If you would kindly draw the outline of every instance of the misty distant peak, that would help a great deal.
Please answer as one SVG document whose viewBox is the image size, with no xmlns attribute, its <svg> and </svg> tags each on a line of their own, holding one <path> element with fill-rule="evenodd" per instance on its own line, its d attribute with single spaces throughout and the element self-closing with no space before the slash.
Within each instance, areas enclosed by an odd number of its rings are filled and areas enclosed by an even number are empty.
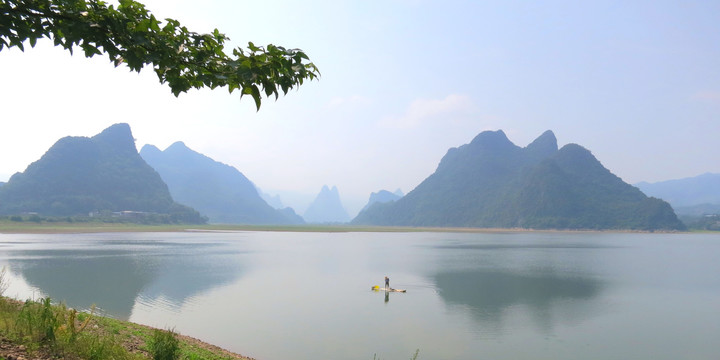
<svg viewBox="0 0 720 360">
<path fill-rule="evenodd" d="M 155 146 L 151 144 L 145 144 L 141 149 L 140 153 L 142 153 L 144 157 L 145 154 L 150 154 L 155 155 L 161 153 L 161 150 Z"/>
<path fill-rule="evenodd" d="M 135 142 L 130 127 L 127 123 L 117 123 L 107 128 L 100 133 L 92 137 L 92 140 L 98 143 L 106 144 L 118 151 L 136 153 Z"/>
<path fill-rule="evenodd" d="M 157 147 L 151 144 L 145 144 L 141 149 L 139 153 L 145 162 L 152 166 L 152 163 L 163 157 L 163 152 Z"/>
<path fill-rule="evenodd" d="M 503 144 L 508 143 L 512 144 L 505 134 L 501 129 L 496 131 L 484 131 L 477 135 L 471 142 L 471 144 L 476 144 L 480 143 L 489 144 Z"/>
<path fill-rule="evenodd" d="M 380 190 L 377 192 L 371 192 L 368 203 L 361 209 L 361 212 L 366 210 L 372 205 L 376 203 L 386 203 L 399 200 L 403 195 L 399 188 L 394 194 L 389 191 L 385 190 Z"/>
<path fill-rule="evenodd" d="M 192 151 L 191 149 L 187 147 L 185 143 L 182 141 L 176 141 L 167 148 L 166 151 L 170 150 L 171 151 L 183 150 L 185 151 L 189 150 Z"/>
<path fill-rule="evenodd" d="M 597 162 L 597 159 L 592 155 L 591 151 L 582 146 L 578 144 L 573 143 L 569 143 L 564 146 L 558 151 L 561 153 L 569 153 L 582 158 L 587 161 Z"/>
<path fill-rule="evenodd" d="M 705 205 L 699 209 L 706 208 L 708 204 L 720 205 L 720 174 L 705 173 L 696 176 L 650 183 L 648 182 L 642 182 L 635 184 L 642 191 L 648 195 L 666 200 L 679 212 L 681 207 L 695 207 Z M 684 212 L 689 209 L 683 209 Z"/>
<path fill-rule="evenodd" d="M 338 190 L 336 186 L 330 188 L 325 184 L 318 195 L 305 212 L 303 216 L 308 223 L 339 223 L 348 222 L 350 218 L 343 206 L 340 199 Z"/>
<path fill-rule="evenodd" d="M 330 194 L 334 196 L 338 194 L 339 193 L 337 188 L 336 186 L 332 186 L 331 189 L 328 185 L 324 185 L 322 188 L 320 193 L 323 194 Z"/>
<path fill-rule="evenodd" d="M 567 144 L 557 151 L 557 141 L 552 131 L 547 131 L 525 148 L 521 148 L 510 142 L 502 131 L 488 131 L 480 133 L 471 143 L 449 150 L 438 166 L 437 170 L 407 195 L 395 201 L 373 205 L 358 214 L 353 223 L 362 224 L 397 226 L 507 227 L 558 229 L 683 229 L 684 225 L 680 222 L 670 206 L 664 201 L 647 197 L 602 166 L 590 151 L 577 144 Z M 371 197 L 388 193 L 381 192 Z"/>
<path fill-rule="evenodd" d="M 483 153 L 491 153 L 498 152 L 505 153 L 521 149 L 510 141 L 502 130 L 498 130 L 496 131 L 484 131 L 479 134 L 468 144 L 460 146 L 458 149 L 472 149 L 469 151 L 476 154 Z"/>
<path fill-rule="evenodd" d="M 554 134 L 551 130 L 547 130 L 530 144 L 525 148 L 528 150 L 541 155 L 549 156 L 558 151 L 557 139 Z"/>
<path fill-rule="evenodd" d="M 109 138 L 124 138 L 130 136 L 131 138 L 131 130 L 129 124 L 125 123 L 116 123 L 105 129 L 101 132 L 92 138 L 98 140 L 103 140 Z"/>
<path fill-rule="evenodd" d="M 90 212 L 119 211 L 129 210 L 167 214 L 174 214 L 192 222 L 201 221 L 200 215 L 194 210 L 175 203 L 160 175 L 149 166 L 137 152 L 129 125 L 123 123 L 113 125 L 92 137 L 65 137 L 57 141 L 41 158 L 30 165 L 25 172 L 10 179 L 13 188 L 3 187 L 4 195 L 0 193 L 0 213 L 35 212 L 57 216 L 86 215 Z M 147 147 L 148 151 L 152 151 L 153 147 Z"/>
<path fill-rule="evenodd" d="M 262 199 L 256 186 L 235 167 L 222 163 L 191 149 L 183 141 L 176 141 L 162 152 L 152 145 L 143 147 L 141 154 L 148 164 L 154 167 L 167 184 L 172 196 L 181 203 L 190 205 L 202 212 L 214 223 L 257 224 L 298 224 L 304 221 L 292 210 L 286 209 L 279 211 L 273 208 Z"/>
</svg>

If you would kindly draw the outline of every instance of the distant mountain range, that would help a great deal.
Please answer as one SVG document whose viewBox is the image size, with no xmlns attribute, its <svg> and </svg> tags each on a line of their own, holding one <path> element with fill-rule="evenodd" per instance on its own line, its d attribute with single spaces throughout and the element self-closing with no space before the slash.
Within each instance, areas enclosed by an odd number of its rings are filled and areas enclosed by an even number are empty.
<svg viewBox="0 0 720 360">
<path fill-rule="evenodd" d="M 156 170 L 167 184 L 171 195 L 178 201 L 193 207 L 209 218 L 211 223 L 248 224 L 301 224 L 305 221 L 290 208 L 277 210 L 268 205 L 260 196 L 254 184 L 234 167 L 218 162 L 189 148 L 182 142 L 176 142 L 163 151 L 152 145 L 145 145 L 139 153 L 145 161 Z"/>
<path fill-rule="evenodd" d="M 561 229 L 611 229 L 674 230 L 685 228 L 667 202 L 654 198 L 649 198 L 638 189 L 624 182 L 605 168 L 587 149 L 575 144 L 568 144 L 559 150 L 554 134 L 549 130 L 523 149 L 510 142 L 502 131 L 479 133 L 469 144 L 450 149 L 440 162 L 436 171 L 405 196 L 393 202 L 376 204 L 361 213 L 353 220 L 353 224 L 458 227 Z"/>
<path fill-rule="evenodd" d="M 276 209 L 283 209 L 287 206 L 284 206 L 281 199 L 279 195 L 271 195 L 262 191 L 262 190 L 256 187 L 257 190 L 262 199 L 266 201 L 267 204 Z"/>
<path fill-rule="evenodd" d="M 384 190 L 371 194 L 368 204 L 351 223 L 365 225 L 559 229 L 609 229 L 674 230 L 685 229 L 668 202 L 648 196 L 611 173 L 587 150 L 577 144 L 569 144 L 559 149 L 554 134 L 548 130 L 524 149 L 511 143 L 502 131 L 480 133 L 471 143 L 448 150 L 433 174 L 405 196 Z M 256 187 L 238 170 L 194 151 L 178 141 L 163 152 L 149 144 L 138 153 L 128 124 L 115 124 L 94 137 L 66 137 L 59 140 L 38 160 L 0 185 L 0 215 L 33 214 L 52 216 L 71 216 L 119 212 L 157 214 L 165 222 L 201 223 L 208 219 L 217 223 L 268 224 L 301 224 L 304 220 L 289 208 L 275 209 L 263 200 Z M 704 214 L 717 214 L 720 209 L 720 174 L 705 174 L 697 177 L 651 184 L 641 183 L 636 185 L 648 194 L 669 200 L 677 208 Z M 344 223 L 351 220 L 342 204 L 337 187 L 324 186 L 304 215 L 308 223 Z"/>
<path fill-rule="evenodd" d="M 37 161 L 29 165 L 24 172 L 13 175 L 6 184 L 0 188 L 0 214 L 34 213 L 55 216 L 73 216 L 104 212 L 141 212 L 163 214 L 167 215 L 166 221 L 195 223 L 204 221 L 198 212 L 173 200 L 166 185 L 158 174 L 138 155 L 129 124 L 115 124 L 93 137 L 66 137 L 59 140 Z"/>
<path fill-rule="evenodd" d="M 303 215 L 306 222 L 311 223 L 345 223 L 350 221 L 350 217 L 342 204 L 339 195 L 339 191 L 335 185 L 331 189 L 325 184 L 315 199 L 310 205 Z"/>
<path fill-rule="evenodd" d="M 393 193 L 387 190 L 381 190 L 376 193 L 376 192 L 371 193 L 368 202 L 361 210 L 361 212 L 366 210 L 372 205 L 376 203 L 385 203 L 395 201 L 399 199 L 404 196 L 404 195 L 400 189 L 398 189 Z"/>
<path fill-rule="evenodd" d="M 706 173 L 698 176 L 652 183 L 644 182 L 634 184 L 647 195 L 663 199 L 671 204 L 678 214 L 699 215 L 711 213 L 711 214 L 720 212 L 720 174 Z"/>
</svg>

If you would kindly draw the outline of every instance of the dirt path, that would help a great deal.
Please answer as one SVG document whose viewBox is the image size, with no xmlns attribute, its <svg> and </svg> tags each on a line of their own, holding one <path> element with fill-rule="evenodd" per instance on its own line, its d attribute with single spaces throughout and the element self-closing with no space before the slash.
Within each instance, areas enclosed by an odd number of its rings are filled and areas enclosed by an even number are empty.
<svg viewBox="0 0 720 360">
<path fill-rule="evenodd" d="M 0 358 L 7 360 L 48 360 L 55 359 L 54 357 L 50 356 L 48 352 L 43 349 L 39 351 L 35 352 L 31 355 L 29 355 L 25 346 L 21 345 L 14 344 L 4 337 L 0 337 Z"/>
</svg>

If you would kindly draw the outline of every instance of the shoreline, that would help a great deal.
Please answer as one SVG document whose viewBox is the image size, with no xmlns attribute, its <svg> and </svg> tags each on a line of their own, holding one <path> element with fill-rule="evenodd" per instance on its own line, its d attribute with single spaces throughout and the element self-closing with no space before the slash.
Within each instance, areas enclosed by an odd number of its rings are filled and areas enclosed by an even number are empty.
<svg viewBox="0 0 720 360">
<path fill-rule="evenodd" d="M 0 234 L 51 234 L 96 233 L 147 232 L 190 232 L 225 233 L 255 231 L 280 232 L 311 232 L 328 233 L 343 232 L 435 232 L 458 233 L 661 233 L 665 234 L 678 233 L 704 233 L 699 231 L 658 230 L 654 231 L 622 229 L 607 229 L 603 230 L 589 229 L 539 229 L 517 228 L 484 228 L 450 227 L 373 226 L 337 225 L 233 225 L 225 224 L 191 225 L 184 224 L 174 225 L 156 225 L 109 223 L 69 223 L 65 222 L 37 223 L 0 221 Z"/>
<path fill-rule="evenodd" d="M 77 312 L 87 319 L 84 325 L 80 316 L 74 321 L 75 325 L 69 328 L 78 329 L 75 336 L 82 334 L 95 338 L 97 343 L 110 342 L 119 347 L 123 348 L 131 359 L 152 359 L 151 348 L 153 334 L 159 330 L 165 332 L 170 331 L 178 341 L 179 354 L 184 358 L 191 358 L 201 360 L 256 360 L 256 359 L 233 352 L 199 339 L 170 330 L 157 328 L 150 326 L 85 312 Z M 18 340 L 11 330 L 6 326 L 0 333 L 0 359 L 24 359 L 49 360 L 58 358 L 57 349 L 47 343 L 47 338 L 38 338 L 25 335 L 22 340 Z M 59 341 L 68 330 L 67 314 L 73 310 L 62 304 L 52 304 L 52 311 L 58 319 L 54 331 Z M 29 302 L 33 304 L 42 305 L 42 301 L 21 301 L 12 297 L 0 296 L 0 303 L 7 304 L 3 306 L 0 315 L 6 322 L 9 315 L 23 307 Z"/>
</svg>

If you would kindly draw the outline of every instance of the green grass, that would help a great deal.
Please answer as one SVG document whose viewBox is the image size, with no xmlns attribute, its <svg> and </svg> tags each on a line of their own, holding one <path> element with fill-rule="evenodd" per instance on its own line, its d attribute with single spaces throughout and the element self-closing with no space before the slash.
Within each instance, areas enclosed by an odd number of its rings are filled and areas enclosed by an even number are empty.
<svg viewBox="0 0 720 360">
<path fill-rule="evenodd" d="M 104 232 L 173 232 L 196 231 L 267 231 L 290 232 L 417 232 L 510 232 L 525 231 L 521 229 L 460 228 L 440 227 L 412 227 L 378 226 L 332 225 L 318 225 L 314 224 L 296 225 L 238 225 L 216 224 L 194 225 L 182 224 L 160 225 L 151 225 L 128 223 L 76 222 L 55 221 L 51 222 L 12 221 L 5 218 L 0 218 L 0 233 L 81 233 Z M 547 229 L 539 232 L 548 232 Z"/>
<path fill-rule="evenodd" d="M 5 338 L 18 345 L 23 345 L 29 353 L 43 353 L 65 359 L 112 359 L 125 360 L 146 359 L 169 360 L 230 360 L 239 358 L 220 349 L 178 336 L 175 332 L 156 329 L 132 323 L 109 318 L 96 316 L 90 313 L 81 313 L 62 304 L 53 304 L 49 298 L 33 301 L 21 302 L 0 296 L 0 336 Z"/>
<path fill-rule="evenodd" d="M 150 340 L 147 344 L 153 359 L 154 360 L 174 360 L 179 358 L 180 349 L 179 345 L 179 341 L 174 331 L 175 330 L 166 330 L 154 329 Z"/>
<path fill-rule="evenodd" d="M 397 227 L 384 227 L 341 225 L 229 225 L 222 224 L 198 225 L 177 224 L 163 225 L 150 225 L 126 223 L 80 222 L 55 221 L 51 222 L 12 221 L 5 218 L 0 218 L 0 233 L 74 233 L 97 232 L 165 232 L 188 231 L 276 231 L 299 232 L 397 232 L 420 231 L 433 231 L 429 228 Z"/>
<path fill-rule="evenodd" d="M 30 353 L 42 351 L 64 359 L 145 359 L 141 355 L 130 353 L 111 335 L 96 331 L 89 331 L 88 326 L 93 318 L 88 315 L 78 316 L 78 312 L 63 305 L 53 305 L 48 297 L 37 301 L 28 300 L 23 303 L 3 297 L 0 301 L 0 334 L 14 343 L 24 345 Z"/>
</svg>

